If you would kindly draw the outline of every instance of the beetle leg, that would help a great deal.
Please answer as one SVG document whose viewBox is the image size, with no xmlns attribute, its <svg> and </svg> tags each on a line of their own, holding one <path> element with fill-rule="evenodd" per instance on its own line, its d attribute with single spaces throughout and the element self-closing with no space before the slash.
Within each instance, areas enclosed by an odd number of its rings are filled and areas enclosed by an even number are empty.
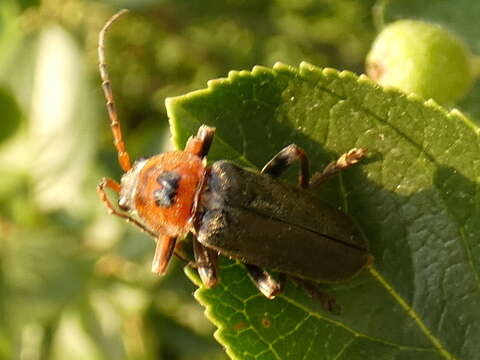
<svg viewBox="0 0 480 360">
<path fill-rule="evenodd" d="M 245 264 L 249 276 L 255 285 L 262 294 L 269 299 L 274 299 L 283 289 L 284 280 L 279 282 L 272 277 L 267 271 L 255 265 Z"/>
<path fill-rule="evenodd" d="M 155 232 L 148 228 L 137 220 L 127 214 L 116 209 L 113 205 L 108 198 L 106 193 L 105 188 L 108 188 L 118 193 L 120 192 L 120 185 L 115 180 L 107 178 L 103 178 L 99 185 L 97 187 L 97 192 L 101 200 L 105 205 L 110 213 L 114 215 L 118 216 L 124 219 L 128 222 L 136 226 L 141 230 L 156 238 L 158 236 Z"/>
<path fill-rule="evenodd" d="M 261 171 L 261 173 L 265 173 L 273 177 L 277 177 L 281 175 L 292 163 L 298 160 L 300 161 L 299 178 L 299 183 L 302 188 L 308 188 L 309 184 L 309 168 L 308 159 L 303 149 L 294 144 L 292 144 L 282 149 L 279 153 L 278 153 L 265 165 Z"/>
<path fill-rule="evenodd" d="M 97 191 L 101 200 L 105 205 L 110 213 L 114 215 L 118 216 L 124 219 L 128 222 L 134 225 L 144 232 L 157 239 L 158 234 L 144 225 L 134 218 L 125 213 L 120 211 L 116 209 L 108 198 L 106 193 L 105 188 L 109 188 L 119 194 L 120 189 L 120 185 L 115 180 L 107 178 L 103 178 L 101 182 L 97 187 Z M 190 262 L 186 257 L 184 253 L 180 250 L 175 249 L 175 254 L 178 258 L 187 262 Z"/>
<path fill-rule="evenodd" d="M 157 238 L 156 247 L 151 269 L 154 274 L 163 275 L 166 271 L 166 270 L 174 252 L 177 238 L 167 235 L 162 235 Z"/>
<path fill-rule="evenodd" d="M 364 157 L 366 153 L 366 149 L 360 148 L 353 148 L 346 153 L 342 154 L 337 160 L 332 162 L 326 166 L 322 172 L 316 172 L 312 177 L 310 181 L 310 186 L 313 187 L 318 186 L 337 174 L 341 171 L 346 169 L 357 163 Z"/>
<path fill-rule="evenodd" d="M 298 278 L 291 278 L 294 282 L 303 286 L 305 290 L 309 295 L 311 297 L 322 305 L 324 309 L 338 316 L 341 312 L 341 306 L 336 303 L 336 299 L 332 296 L 324 292 L 319 289 L 317 284 L 313 282 L 306 280 Z"/>
<path fill-rule="evenodd" d="M 185 241 L 177 241 L 176 245 L 175 246 L 174 255 L 180 260 L 185 262 L 187 266 L 190 266 L 196 268 L 196 266 L 195 262 L 190 253 L 191 253 L 191 249 L 185 249 Z"/>
<path fill-rule="evenodd" d="M 203 158 L 208 154 L 210 147 L 212 143 L 215 132 L 215 128 L 206 125 L 202 125 L 198 130 L 197 135 L 189 138 L 185 147 L 184 151 L 189 152 Z"/>
<path fill-rule="evenodd" d="M 199 275 L 204 285 L 208 288 L 215 286 L 218 282 L 218 261 L 217 263 L 218 256 L 217 252 L 202 245 L 198 240 L 194 238 L 193 241 L 193 247 L 195 259 L 195 265 L 197 269 Z"/>
</svg>

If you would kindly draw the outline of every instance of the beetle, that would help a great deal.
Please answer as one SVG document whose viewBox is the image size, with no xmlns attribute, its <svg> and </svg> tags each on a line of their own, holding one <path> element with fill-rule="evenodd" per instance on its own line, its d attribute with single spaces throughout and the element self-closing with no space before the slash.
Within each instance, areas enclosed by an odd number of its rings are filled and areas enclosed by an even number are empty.
<svg viewBox="0 0 480 360">
<path fill-rule="evenodd" d="M 156 241 L 156 248 L 152 264 L 152 272 L 161 275 L 165 273 L 174 253 L 182 258 L 178 242 L 189 233 L 193 234 L 193 262 L 204 285 L 210 288 L 218 283 L 218 254 L 224 255 L 243 262 L 248 274 L 262 294 L 271 300 L 280 293 L 287 277 L 303 285 L 309 294 L 319 300 L 328 311 L 339 312 L 334 298 L 317 289 L 316 283 L 336 283 L 350 279 L 372 262 L 367 244 L 352 220 L 344 213 L 320 200 L 306 190 L 320 185 L 333 176 L 359 162 L 365 155 L 366 149 L 353 148 L 310 178 L 308 159 L 304 151 L 294 144 L 285 147 L 266 164 L 260 172 L 243 168 L 230 161 L 218 161 L 208 166 L 206 160 L 216 129 L 207 125 L 200 126 L 196 135 L 189 138 L 183 151 L 173 151 L 138 160 L 132 165 L 124 143 L 111 88 L 105 57 L 105 34 L 114 21 L 127 11 L 122 10 L 110 18 L 100 32 L 98 49 L 100 75 L 119 163 L 124 172 L 120 183 L 108 178 L 103 179 L 97 189 L 99 196 L 110 212 L 127 220 L 152 236 Z M 294 162 L 299 162 L 299 187 L 280 182 L 277 178 Z M 107 198 L 106 188 L 118 193 L 118 208 Z M 276 271 L 280 276 L 276 278 L 269 271 Z"/>
</svg>

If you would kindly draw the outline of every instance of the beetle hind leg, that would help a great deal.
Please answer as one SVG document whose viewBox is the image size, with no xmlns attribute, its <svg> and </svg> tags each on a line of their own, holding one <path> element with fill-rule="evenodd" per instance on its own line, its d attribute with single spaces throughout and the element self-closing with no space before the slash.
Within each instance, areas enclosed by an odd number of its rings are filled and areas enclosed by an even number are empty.
<svg viewBox="0 0 480 360">
<path fill-rule="evenodd" d="M 311 281 L 298 278 L 291 278 L 296 284 L 302 285 L 305 290 L 310 297 L 321 304 L 324 309 L 333 314 L 338 315 L 341 313 L 341 306 L 336 302 L 336 298 L 326 293 L 319 288 L 317 283 Z"/>
<path fill-rule="evenodd" d="M 284 283 L 285 282 L 284 277 L 279 281 L 275 280 L 270 273 L 263 269 L 255 265 L 245 264 L 248 274 L 254 284 L 263 295 L 269 299 L 274 299 L 277 295 L 283 291 Z"/>
</svg>

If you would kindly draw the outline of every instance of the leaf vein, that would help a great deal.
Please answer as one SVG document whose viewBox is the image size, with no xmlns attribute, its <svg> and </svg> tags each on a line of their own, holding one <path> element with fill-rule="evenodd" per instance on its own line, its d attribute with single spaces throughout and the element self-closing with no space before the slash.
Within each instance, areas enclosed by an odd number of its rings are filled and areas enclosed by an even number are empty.
<svg viewBox="0 0 480 360">
<path fill-rule="evenodd" d="M 385 288 L 404 309 L 407 313 L 417 324 L 421 330 L 438 350 L 443 357 L 448 360 L 454 360 L 456 359 L 443 345 L 432 333 L 430 329 L 425 325 L 418 315 L 414 310 L 393 288 L 380 274 L 379 272 L 375 270 L 372 265 L 369 270 L 373 277 L 382 284 Z"/>
<path fill-rule="evenodd" d="M 322 315 L 318 313 L 312 312 L 306 306 L 301 304 L 293 299 L 285 295 L 281 295 L 280 297 L 292 305 L 300 309 L 314 317 L 318 319 L 332 324 L 338 327 L 342 328 L 357 337 L 361 337 L 372 341 L 391 346 L 404 350 L 425 351 L 431 351 L 431 348 L 424 348 L 405 346 L 401 345 L 381 339 L 377 338 L 361 333 L 342 323 L 328 317 Z M 448 360 L 455 360 L 452 358 Z"/>
</svg>

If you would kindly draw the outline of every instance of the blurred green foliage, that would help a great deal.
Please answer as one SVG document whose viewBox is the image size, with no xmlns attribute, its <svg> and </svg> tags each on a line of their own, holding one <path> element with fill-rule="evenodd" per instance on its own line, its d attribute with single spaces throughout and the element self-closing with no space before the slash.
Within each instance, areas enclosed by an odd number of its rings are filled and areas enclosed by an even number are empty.
<svg viewBox="0 0 480 360">
<path fill-rule="evenodd" d="M 102 175 L 119 179 L 121 172 L 117 164 L 98 76 L 96 46 L 98 32 L 105 20 L 121 6 L 133 11 L 114 25 L 108 39 L 107 58 L 127 145 L 133 158 L 151 155 L 169 147 L 164 99 L 204 87 L 208 79 L 225 76 L 230 69 L 250 69 L 254 65 L 271 66 L 276 60 L 295 65 L 305 60 L 316 65 L 362 72 L 364 59 L 375 33 L 371 16 L 374 0 L 279 0 L 257 1 L 130 0 L 114 1 L 75 0 L 1 0 L 0 6 L 0 286 L 0 358 L 41 359 L 225 359 L 226 355 L 212 337 L 213 326 L 204 319 L 201 308 L 191 295 L 195 288 L 182 272 L 182 264 L 175 262 L 166 277 L 159 279 L 150 274 L 149 265 L 153 252 L 153 242 L 145 235 L 107 214 L 94 190 Z"/>
</svg>

